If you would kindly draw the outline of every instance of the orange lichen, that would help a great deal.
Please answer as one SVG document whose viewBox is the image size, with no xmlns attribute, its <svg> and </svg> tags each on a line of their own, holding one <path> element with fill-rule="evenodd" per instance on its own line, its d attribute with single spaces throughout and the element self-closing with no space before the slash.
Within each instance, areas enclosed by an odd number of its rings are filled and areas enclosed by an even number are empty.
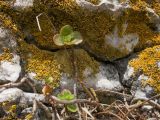
<svg viewBox="0 0 160 120">
<path fill-rule="evenodd" d="M 156 91 L 160 92 L 160 81 L 159 83 L 160 77 L 160 68 L 158 66 L 158 62 L 160 62 L 160 45 L 158 45 L 151 48 L 148 48 L 143 51 L 139 54 L 138 58 L 134 59 L 131 61 L 130 61 L 129 65 L 133 67 L 134 67 L 135 71 L 135 72 L 141 70 L 142 70 L 144 75 L 148 76 L 149 79 L 145 82 L 148 84 L 153 87 Z"/>
</svg>

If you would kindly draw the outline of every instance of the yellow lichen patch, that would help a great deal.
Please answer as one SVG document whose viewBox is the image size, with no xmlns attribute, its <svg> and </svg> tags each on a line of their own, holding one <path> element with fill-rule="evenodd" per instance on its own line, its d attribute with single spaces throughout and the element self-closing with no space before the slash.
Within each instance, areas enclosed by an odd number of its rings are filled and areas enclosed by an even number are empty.
<svg viewBox="0 0 160 120">
<path fill-rule="evenodd" d="M 160 2 L 158 0 L 152 4 L 152 7 L 156 12 L 160 17 Z"/>
<path fill-rule="evenodd" d="M 14 32 L 17 32 L 18 31 L 17 27 L 13 22 L 10 17 L 0 12 L 0 22 L 2 22 L 4 27 L 6 27 L 10 29 Z"/>
<path fill-rule="evenodd" d="M 5 51 L 1 54 L 0 55 L 0 61 L 11 61 L 13 57 L 13 56 L 10 51 L 9 49 L 5 48 L 2 50 Z"/>
<path fill-rule="evenodd" d="M 97 71 L 98 73 L 99 67 L 99 63 L 94 60 L 94 58 L 90 57 L 87 52 L 86 52 L 82 49 L 74 49 L 74 52 L 73 52 L 70 50 L 62 50 L 58 51 L 55 53 L 54 54 L 55 59 L 56 59 L 61 66 L 62 68 L 62 72 L 65 73 L 69 74 L 70 76 L 74 75 L 76 71 L 73 70 L 76 68 L 73 68 L 73 61 L 74 63 L 75 61 L 77 69 L 76 67 L 78 73 L 77 73 L 80 78 L 84 78 L 83 73 L 86 68 L 90 68 L 92 71 L 94 75 Z"/>
<path fill-rule="evenodd" d="M 98 5 L 100 2 L 100 0 L 85 0 L 92 3 L 96 5 Z"/>
<path fill-rule="evenodd" d="M 31 45 L 21 41 L 20 43 L 20 47 L 21 55 L 22 59 L 26 61 L 26 66 L 25 64 L 26 69 L 29 73 L 34 72 L 32 73 L 36 73 L 36 74 L 35 78 L 39 80 L 44 80 L 50 78 L 48 77 L 52 77 L 53 79 L 53 81 L 51 85 L 54 87 L 57 87 L 59 84 L 59 80 L 61 75 L 60 72 L 60 67 L 56 60 L 54 58 L 52 53 L 45 51 L 41 50 L 37 48 L 33 45 Z"/>
<path fill-rule="evenodd" d="M 131 0 L 131 5 L 134 10 L 145 10 L 146 7 L 151 7 L 154 11 L 155 9 L 155 11 L 159 16 L 160 14 L 160 4 L 159 0 L 149 0 L 151 1 L 147 0 Z"/>
<path fill-rule="evenodd" d="M 145 9 L 147 5 L 148 4 L 144 1 L 138 0 L 134 1 L 132 0 L 131 5 L 134 10 L 138 11 L 142 10 L 146 10 Z"/>
<path fill-rule="evenodd" d="M 160 62 L 160 45 L 158 45 L 151 48 L 148 48 L 143 51 L 139 54 L 138 58 L 134 59 L 133 60 L 129 62 L 129 66 L 130 64 L 133 68 L 134 66 L 135 72 L 141 70 L 142 70 L 144 75 L 148 76 L 149 79 L 147 80 L 147 84 L 151 85 L 156 91 L 160 92 L 160 68 L 158 66 L 158 62 Z"/>
</svg>

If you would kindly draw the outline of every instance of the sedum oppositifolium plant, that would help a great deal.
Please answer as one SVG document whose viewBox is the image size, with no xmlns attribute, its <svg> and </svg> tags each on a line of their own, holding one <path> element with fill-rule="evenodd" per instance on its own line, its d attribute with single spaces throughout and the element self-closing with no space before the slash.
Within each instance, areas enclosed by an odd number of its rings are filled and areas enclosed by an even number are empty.
<svg viewBox="0 0 160 120">
<path fill-rule="evenodd" d="M 54 44 L 58 46 L 68 46 L 77 45 L 83 42 L 82 36 L 81 35 L 78 31 L 74 31 L 72 27 L 70 25 L 67 25 L 63 26 L 60 30 L 59 34 L 54 35 L 53 40 L 54 40 Z M 75 99 L 74 93 L 73 95 L 70 91 L 70 90 L 65 89 L 57 95 L 57 98 L 61 100 L 70 101 Z M 45 80 L 46 85 L 43 87 L 42 92 L 43 94 L 47 96 L 52 94 L 52 90 L 53 90 L 51 86 L 51 85 L 53 81 L 51 78 L 52 77 L 50 77 Z M 77 112 L 78 109 L 76 104 L 68 104 L 64 106 L 66 107 L 66 109 L 71 112 Z M 74 50 L 72 49 L 71 49 L 72 51 Z"/>
<path fill-rule="evenodd" d="M 72 94 L 69 90 L 65 89 L 63 91 L 57 95 L 57 97 L 61 100 L 67 100 L 68 101 L 76 99 L 75 98 L 74 94 Z M 69 104 L 67 105 L 66 106 L 67 110 L 71 112 L 77 112 L 77 108 L 76 104 Z"/>
<path fill-rule="evenodd" d="M 70 25 L 66 25 L 64 26 L 60 29 L 60 33 L 55 35 L 53 38 L 54 42 L 57 46 L 72 45 L 76 45 L 80 44 L 83 40 L 81 34 L 77 31 L 73 31 L 73 29 Z"/>
</svg>

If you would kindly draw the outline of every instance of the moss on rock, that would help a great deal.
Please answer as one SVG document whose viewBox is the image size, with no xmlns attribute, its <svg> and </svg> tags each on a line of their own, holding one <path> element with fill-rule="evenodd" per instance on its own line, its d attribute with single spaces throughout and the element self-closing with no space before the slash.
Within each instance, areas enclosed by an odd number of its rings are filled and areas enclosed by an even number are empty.
<svg viewBox="0 0 160 120">
<path fill-rule="evenodd" d="M 135 73 L 140 70 L 142 70 L 144 75 L 148 76 L 149 79 L 144 83 L 147 84 L 148 84 L 153 87 L 156 91 L 160 92 L 160 81 L 159 83 L 160 77 L 160 68 L 158 66 L 158 62 L 160 62 L 160 45 L 159 45 L 149 48 L 146 49 L 141 52 L 138 56 L 138 58 L 134 59 L 128 63 L 134 68 L 135 72 Z"/>
</svg>

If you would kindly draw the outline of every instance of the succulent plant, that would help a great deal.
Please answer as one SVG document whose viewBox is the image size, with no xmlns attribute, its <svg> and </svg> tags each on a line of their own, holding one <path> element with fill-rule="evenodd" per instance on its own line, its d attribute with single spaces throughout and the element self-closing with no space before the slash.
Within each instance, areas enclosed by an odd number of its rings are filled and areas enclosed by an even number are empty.
<svg viewBox="0 0 160 120">
<path fill-rule="evenodd" d="M 57 97 L 61 100 L 68 100 L 69 101 L 75 99 L 75 97 L 69 90 L 65 89 L 63 91 L 57 95 Z M 68 111 L 72 112 L 76 112 L 77 110 L 77 106 L 74 104 L 69 104 L 65 107 L 67 107 Z"/>
<path fill-rule="evenodd" d="M 76 45 L 80 44 L 83 40 L 81 34 L 77 31 L 73 31 L 73 29 L 70 25 L 66 25 L 62 27 L 59 34 L 56 34 L 53 38 L 54 42 L 57 46 L 70 45 Z"/>
</svg>

